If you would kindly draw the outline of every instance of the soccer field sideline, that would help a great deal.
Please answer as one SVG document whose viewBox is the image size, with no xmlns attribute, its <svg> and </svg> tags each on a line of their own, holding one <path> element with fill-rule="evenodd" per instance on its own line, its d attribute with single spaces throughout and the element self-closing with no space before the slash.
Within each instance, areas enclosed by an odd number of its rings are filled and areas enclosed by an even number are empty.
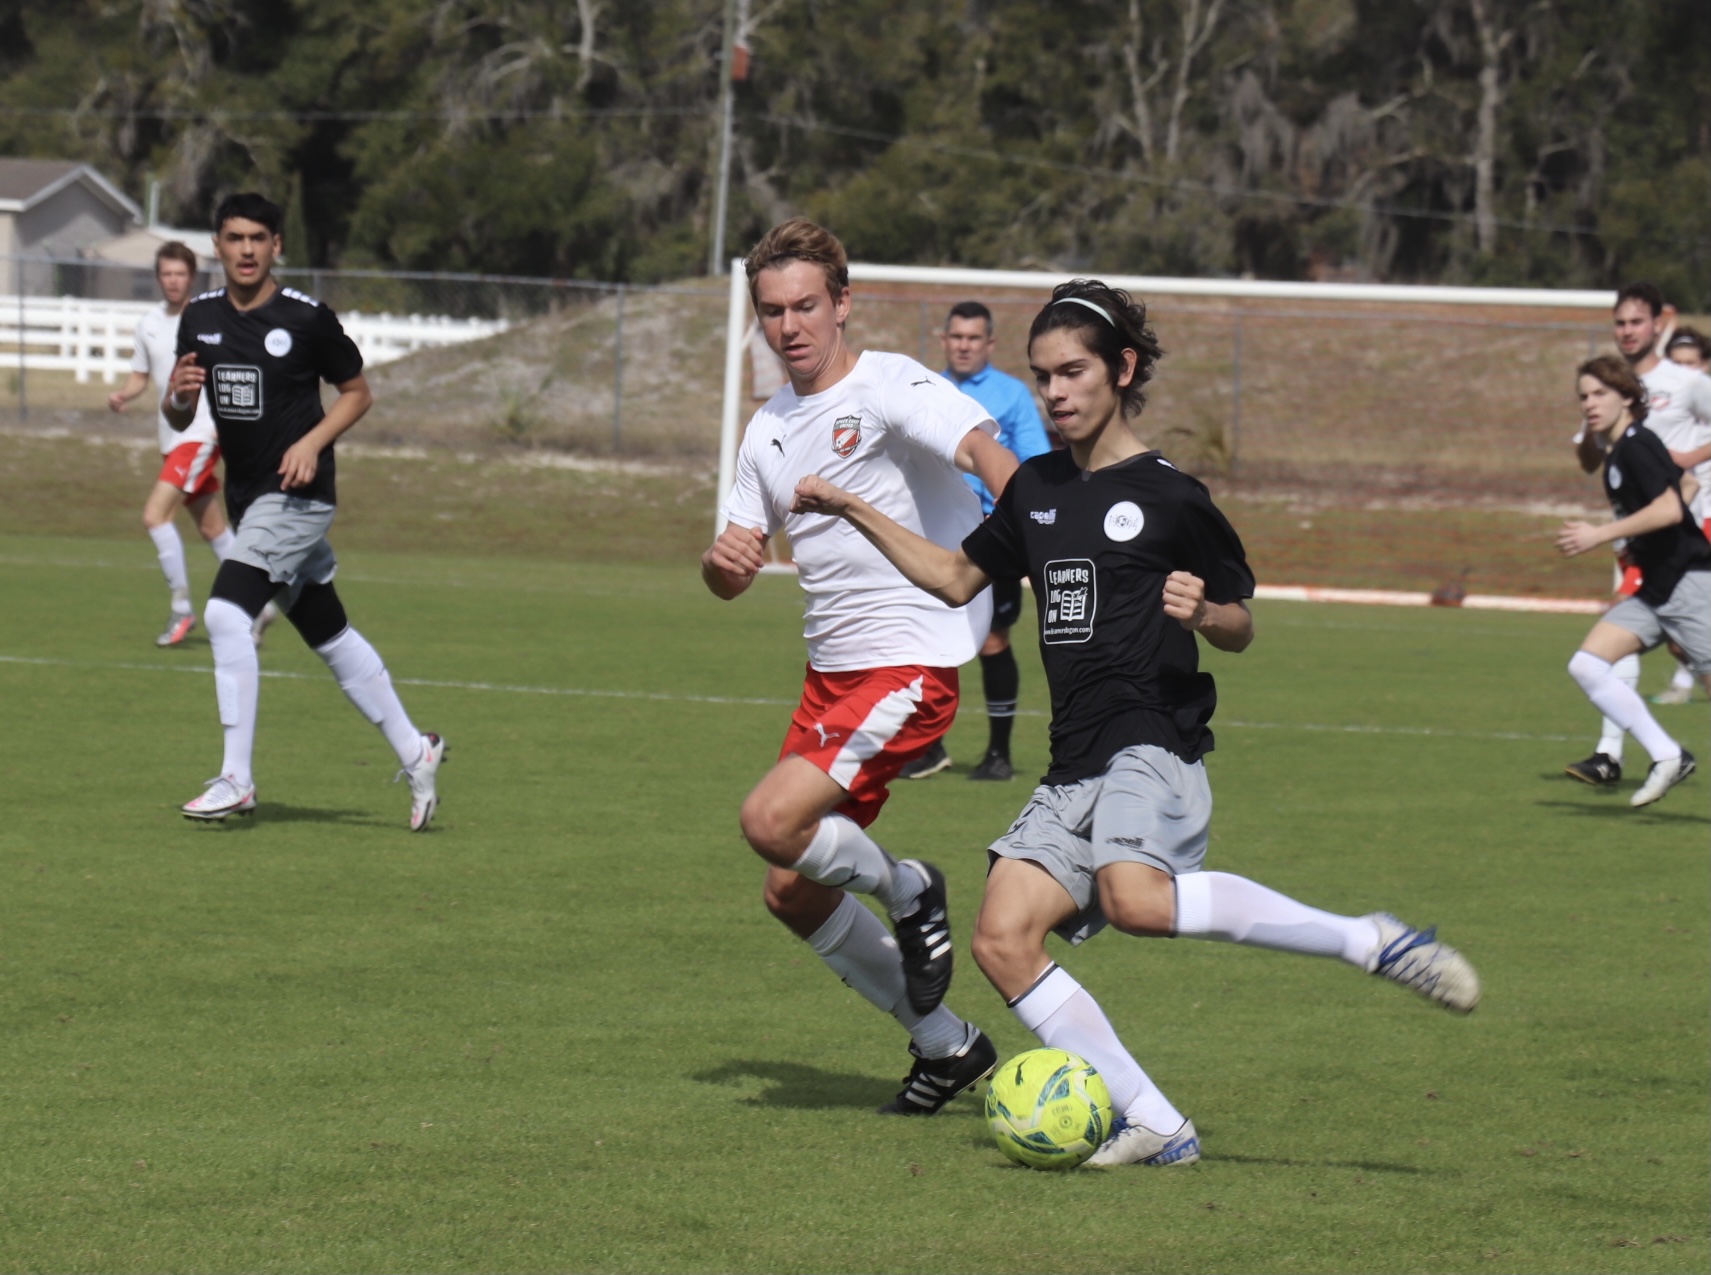
<svg viewBox="0 0 1711 1275">
<path fill-rule="evenodd" d="M 778 698 L 726 696 L 591 688 L 517 685 L 480 681 L 393 677 L 395 685 L 492 693 L 720 705 L 739 705 L 792 708 L 796 701 Z M 1450 738 L 1526 742 L 1575 742 L 1579 736 L 1533 732 L 1455 731 L 1424 727 L 1250 721 L 1220 717 L 1219 728 Z M 205 664 L 171 665 L 121 661 L 87 661 L 0 653 L 0 664 L 147 672 L 190 673 L 211 677 L 214 666 Z M 294 671 L 263 669 L 261 678 L 321 683 L 326 680 L 324 675 Z M 1015 716 L 1041 718 L 1050 714 L 1038 709 L 1018 709 Z"/>
</svg>

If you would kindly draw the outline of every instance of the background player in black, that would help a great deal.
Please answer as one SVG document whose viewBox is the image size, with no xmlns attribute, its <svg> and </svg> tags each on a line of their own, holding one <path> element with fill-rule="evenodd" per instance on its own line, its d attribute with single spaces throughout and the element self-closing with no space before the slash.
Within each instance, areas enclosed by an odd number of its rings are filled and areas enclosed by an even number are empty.
<svg viewBox="0 0 1711 1275">
<path fill-rule="evenodd" d="M 411 829 L 425 830 L 437 805 L 436 774 L 446 746 L 437 735 L 419 733 L 406 714 L 378 653 L 349 623 L 332 582 L 337 563 L 326 537 L 336 509 L 334 442 L 364 414 L 372 402 L 359 353 L 329 308 L 274 281 L 271 267 L 281 248 L 281 209 L 256 193 L 226 198 L 214 215 L 214 246 L 225 273 L 226 287 L 196 297 L 180 318 L 178 359 L 162 410 L 172 428 L 183 430 L 193 418 L 198 394 L 207 394 L 226 461 L 227 507 L 237 537 L 215 580 L 204 616 L 214 655 L 217 701 L 225 739 L 222 773 L 181 810 L 190 819 L 216 820 L 253 811 L 256 803 L 251 769 L 259 687 L 259 664 L 251 634 L 254 620 L 277 593 L 291 598 L 286 614 L 303 638 L 328 664 L 345 693 L 391 744 L 412 787 Z M 319 387 L 324 378 L 340 391 L 330 410 L 323 411 Z"/>
<path fill-rule="evenodd" d="M 1347 918 L 1314 909 L 1238 875 L 1201 871 L 1212 802 L 1200 756 L 1210 748 L 1215 687 L 1199 667 L 1195 633 L 1220 650 L 1242 651 L 1253 638 L 1252 581 L 1239 540 L 1200 484 L 1145 447 L 1128 422 L 1144 407 L 1143 388 L 1161 351 L 1140 304 L 1101 283 L 1079 280 L 1059 287 L 1030 329 L 1029 358 L 1048 414 L 1069 448 L 1024 462 L 987 519 L 954 553 L 929 544 L 816 476 L 798 484 L 798 507 L 846 517 L 915 583 L 953 606 L 966 603 L 996 575 L 1028 575 L 1035 589 L 1043 660 L 1053 699 L 1052 769 L 1009 831 L 996 842 L 974 941 L 975 959 L 1021 1020 L 1045 1044 L 1083 1056 L 1105 1076 L 1120 1116 L 1116 1132 L 1089 1164 L 1187 1164 L 1199 1159 L 1198 1135 L 1131 1056 L 1092 997 L 1045 953 L 1048 932 L 1079 942 L 1108 923 L 1132 935 L 1198 937 L 1332 957 L 1398 982 L 1451 1009 L 1470 1011 L 1480 998 L 1477 975 L 1459 952 L 1383 913 Z"/>
<path fill-rule="evenodd" d="M 1619 600 L 1593 627 L 1569 663 L 1568 670 L 1596 707 L 1645 747 L 1653 762 L 1645 782 L 1629 799 L 1632 806 L 1650 805 L 1695 770 L 1695 758 L 1659 725 L 1638 693 L 1613 672 L 1615 661 L 1657 645 L 1666 635 L 1680 646 L 1692 671 L 1711 689 L 1711 547 L 1681 496 L 1682 472 L 1660 438 L 1644 426 L 1650 396 L 1626 360 L 1605 355 L 1580 365 L 1577 387 L 1584 417 L 1583 446 L 1602 449 L 1604 489 L 1616 516 L 1613 522 L 1598 526 L 1579 521 L 1566 521 L 1556 541 L 1561 552 L 1570 557 L 1625 537 L 1629 554 L 1641 571 L 1643 584 L 1635 596 Z"/>
</svg>

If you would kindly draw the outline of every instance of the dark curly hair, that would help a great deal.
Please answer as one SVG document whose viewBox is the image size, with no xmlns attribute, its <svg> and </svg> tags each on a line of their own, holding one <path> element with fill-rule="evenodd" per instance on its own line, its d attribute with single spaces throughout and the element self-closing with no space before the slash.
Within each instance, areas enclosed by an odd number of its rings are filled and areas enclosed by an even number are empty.
<svg viewBox="0 0 1711 1275">
<path fill-rule="evenodd" d="M 1153 378 L 1155 365 L 1164 352 L 1153 329 L 1148 324 L 1145 304 L 1122 289 L 1113 288 L 1098 280 L 1078 278 L 1057 286 L 1048 302 L 1035 318 L 1029 330 L 1029 347 L 1047 331 L 1074 330 L 1084 346 L 1107 366 L 1111 386 L 1116 387 L 1123 370 L 1122 352 L 1128 348 L 1137 354 L 1133 377 L 1120 391 L 1124 417 L 1139 416 L 1146 404 L 1145 385 Z"/>
</svg>

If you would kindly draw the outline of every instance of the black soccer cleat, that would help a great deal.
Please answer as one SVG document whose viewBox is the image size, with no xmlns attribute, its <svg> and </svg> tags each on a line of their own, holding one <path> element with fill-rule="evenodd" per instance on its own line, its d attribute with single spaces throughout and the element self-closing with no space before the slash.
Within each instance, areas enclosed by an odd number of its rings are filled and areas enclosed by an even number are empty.
<svg viewBox="0 0 1711 1275">
<path fill-rule="evenodd" d="M 1582 782 L 1596 786 L 1603 786 L 1616 783 L 1621 779 L 1622 771 L 1620 763 L 1604 753 L 1595 753 L 1586 759 L 1568 764 L 1564 769 L 1564 773 Z"/>
<path fill-rule="evenodd" d="M 948 768 L 953 764 L 942 741 L 938 739 L 919 756 L 901 768 L 899 774 L 900 778 L 912 780 L 927 778 Z"/>
<path fill-rule="evenodd" d="M 988 752 L 982 761 L 969 772 L 968 779 L 972 781 L 1006 782 L 1012 780 L 1015 773 L 1013 764 L 1008 757 L 996 752 Z"/>
<path fill-rule="evenodd" d="M 928 880 L 917 897 L 915 910 L 893 923 L 905 978 L 906 992 L 911 1006 L 917 1014 L 925 1015 L 938 1007 L 947 993 L 952 977 L 954 950 L 949 924 L 945 882 L 941 872 L 934 866 L 917 860 L 902 860 L 897 870 L 921 870 Z"/>
<path fill-rule="evenodd" d="M 973 1039 L 955 1054 L 943 1059 L 924 1059 L 912 1043 L 909 1049 L 916 1059 L 903 1082 L 904 1087 L 893 1101 L 877 1109 L 879 1115 L 925 1116 L 935 1114 L 954 1098 L 990 1076 L 998 1062 L 996 1049 L 988 1037 L 976 1027 Z"/>
</svg>

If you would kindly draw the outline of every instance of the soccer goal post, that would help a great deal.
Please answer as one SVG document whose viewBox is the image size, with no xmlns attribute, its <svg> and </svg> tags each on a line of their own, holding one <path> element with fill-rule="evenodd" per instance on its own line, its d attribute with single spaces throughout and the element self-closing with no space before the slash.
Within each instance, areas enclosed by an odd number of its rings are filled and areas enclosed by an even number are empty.
<svg viewBox="0 0 1711 1275">
<path fill-rule="evenodd" d="M 1171 297 L 1305 303 L 1316 305 L 1487 307 L 1608 311 L 1615 295 L 1607 291 L 1326 283 L 1297 283 L 1253 280 L 1198 279 L 1101 274 L 1102 280 L 1142 298 Z M 939 294 L 951 289 L 977 299 L 982 293 L 1047 292 L 1075 275 L 1042 272 L 852 263 L 849 268 L 851 283 L 905 284 Z M 735 456 L 742 429 L 743 364 L 751 314 L 743 258 L 734 258 L 730 268 L 717 510 L 722 508 L 734 476 Z"/>
</svg>

